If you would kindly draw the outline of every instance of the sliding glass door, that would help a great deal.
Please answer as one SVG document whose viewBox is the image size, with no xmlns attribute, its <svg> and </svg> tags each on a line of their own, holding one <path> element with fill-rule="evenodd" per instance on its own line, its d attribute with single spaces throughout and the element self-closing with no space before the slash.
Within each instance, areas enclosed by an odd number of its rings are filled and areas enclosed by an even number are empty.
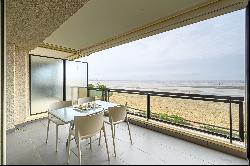
<svg viewBox="0 0 250 166">
<path fill-rule="evenodd" d="M 49 105 L 55 102 L 66 100 L 77 100 L 77 98 L 87 96 L 87 92 L 86 88 L 88 83 L 88 64 L 84 62 L 69 61 L 57 58 L 46 57 L 34 55 L 30 55 L 30 114 L 34 115 L 46 112 Z"/>
<path fill-rule="evenodd" d="M 66 100 L 71 100 L 76 101 L 78 98 L 87 97 L 87 84 L 88 80 L 87 71 L 87 63 L 78 62 L 74 61 L 67 61 L 66 64 Z"/>
<path fill-rule="evenodd" d="M 31 113 L 32 115 L 41 113 L 46 112 L 49 105 L 55 102 L 62 101 L 63 99 L 63 61 L 59 59 L 50 58 L 35 56 L 31 56 L 30 63 L 31 85 L 30 83 L 31 89 Z"/>
</svg>

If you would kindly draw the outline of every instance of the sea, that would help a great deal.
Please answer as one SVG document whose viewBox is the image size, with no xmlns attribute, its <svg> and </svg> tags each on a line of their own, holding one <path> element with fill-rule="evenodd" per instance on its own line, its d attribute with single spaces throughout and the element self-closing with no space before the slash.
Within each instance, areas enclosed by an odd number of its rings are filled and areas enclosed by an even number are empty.
<svg viewBox="0 0 250 166">
<path fill-rule="evenodd" d="M 96 85 L 98 83 L 106 85 L 106 87 L 113 89 L 117 89 L 138 90 L 143 90 L 147 91 L 147 90 L 159 92 L 185 93 L 190 94 L 199 94 L 210 95 L 225 96 L 244 97 L 245 95 L 245 81 L 243 80 L 166 80 L 162 81 L 156 80 L 90 80 L 89 83 Z"/>
</svg>

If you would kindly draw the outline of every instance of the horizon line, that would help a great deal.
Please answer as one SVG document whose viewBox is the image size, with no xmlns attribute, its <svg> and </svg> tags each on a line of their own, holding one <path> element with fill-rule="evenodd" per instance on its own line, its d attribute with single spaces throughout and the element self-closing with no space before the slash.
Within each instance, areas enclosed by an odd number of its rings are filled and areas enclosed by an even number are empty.
<svg viewBox="0 0 250 166">
<path fill-rule="evenodd" d="M 182 79 L 168 80 L 147 80 L 139 79 L 141 80 L 135 79 L 126 79 L 122 80 L 118 79 L 120 80 L 116 79 L 89 79 L 89 81 L 244 81 L 246 80 L 241 80 L 237 79 L 233 80 L 235 79 L 220 79 L 222 80 L 214 79 L 209 79 L 211 80 L 207 79 L 193 79 L 195 80 L 188 79 L 180 80 Z"/>
</svg>

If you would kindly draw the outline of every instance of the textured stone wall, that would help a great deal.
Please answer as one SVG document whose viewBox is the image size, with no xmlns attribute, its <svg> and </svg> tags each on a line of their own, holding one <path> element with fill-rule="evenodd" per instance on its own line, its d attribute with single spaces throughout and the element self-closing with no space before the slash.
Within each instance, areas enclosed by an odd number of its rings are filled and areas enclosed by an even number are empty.
<svg viewBox="0 0 250 166">
<path fill-rule="evenodd" d="M 26 111 L 27 107 L 26 103 L 27 99 L 27 90 L 26 85 L 27 87 L 26 81 L 27 73 L 26 66 L 27 68 L 26 58 L 28 55 L 28 53 L 29 52 L 18 49 L 17 48 L 15 52 L 14 65 L 14 102 L 15 102 L 14 106 L 15 106 L 14 110 L 15 116 L 15 125 L 25 122 L 26 118 Z"/>
<path fill-rule="evenodd" d="M 29 90 L 30 92 L 29 87 L 29 55 L 26 55 L 25 58 L 26 65 L 24 66 L 26 66 L 25 70 L 26 74 L 25 77 L 26 75 L 26 88 L 25 86 L 26 90 L 26 117 L 30 116 L 30 95 Z"/>
<path fill-rule="evenodd" d="M 28 50 L 34 49 L 44 41 L 46 37 L 50 36 L 55 30 L 84 5 L 89 1 L 87 0 L 68 0 L 64 1 L 60 0 L 8 0 L 6 4 L 6 24 L 7 30 L 6 34 L 7 42 L 6 69 L 6 112 L 7 130 L 15 127 L 15 125 L 25 122 L 27 117 L 29 114 L 29 80 L 28 57 Z"/>
<path fill-rule="evenodd" d="M 65 22 L 69 18 L 90 0 L 7 0 L 6 7 L 6 15 L 7 23 L 6 21 L 7 33 L 7 38 L 9 42 L 14 43 L 18 46 L 26 49 L 31 50 L 35 48 L 43 42 L 45 38 L 49 36 Z"/>
<path fill-rule="evenodd" d="M 7 130 L 13 128 L 14 128 L 14 91 L 14 64 L 15 50 L 15 46 L 13 45 L 8 45 L 6 51 L 6 128 Z"/>
<path fill-rule="evenodd" d="M 28 64 L 27 62 L 28 52 L 20 49 L 14 45 L 9 44 L 7 45 L 6 66 L 6 94 L 7 92 L 6 99 L 6 110 L 7 130 L 15 127 L 15 125 L 22 123 L 26 121 L 27 114 L 28 92 L 27 82 L 28 72 L 27 73 Z"/>
</svg>

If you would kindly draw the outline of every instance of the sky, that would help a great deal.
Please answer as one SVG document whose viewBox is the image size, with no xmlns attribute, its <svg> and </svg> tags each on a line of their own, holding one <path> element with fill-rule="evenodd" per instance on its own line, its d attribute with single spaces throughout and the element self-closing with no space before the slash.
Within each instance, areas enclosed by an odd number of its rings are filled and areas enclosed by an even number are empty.
<svg viewBox="0 0 250 166">
<path fill-rule="evenodd" d="M 87 57 L 81 58 L 81 61 L 89 62 L 89 79 L 92 80 L 245 80 L 245 74 L 244 70 L 245 66 L 245 10 L 241 10 L 235 12 L 176 29 L 149 37 L 115 47 L 109 49 L 94 53 Z"/>
</svg>

